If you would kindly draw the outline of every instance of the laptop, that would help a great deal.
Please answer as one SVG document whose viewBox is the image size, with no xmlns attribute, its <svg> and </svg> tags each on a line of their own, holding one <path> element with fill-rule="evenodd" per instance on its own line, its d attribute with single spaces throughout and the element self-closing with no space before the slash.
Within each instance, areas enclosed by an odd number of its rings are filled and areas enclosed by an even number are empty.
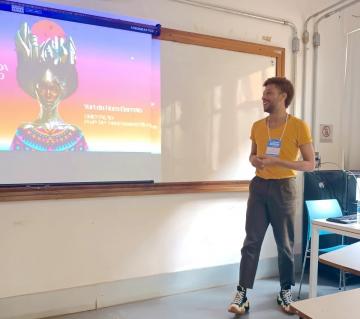
<svg viewBox="0 0 360 319">
<path fill-rule="evenodd" d="M 346 224 L 356 223 L 357 221 L 357 214 L 355 213 L 356 214 L 345 215 L 337 217 L 330 217 L 326 219 L 328 221 L 337 223 Z"/>
</svg>

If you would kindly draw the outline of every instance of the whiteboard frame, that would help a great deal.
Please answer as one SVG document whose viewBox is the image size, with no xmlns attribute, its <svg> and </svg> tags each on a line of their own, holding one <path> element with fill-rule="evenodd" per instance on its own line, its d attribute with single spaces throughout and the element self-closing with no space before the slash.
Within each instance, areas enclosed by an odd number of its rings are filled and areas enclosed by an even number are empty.
<svg viewBox="0 0 360 319">
<path fill-rule="evenodd" d="M 196 182 L 179 182 L 165 183 L 143 184 L 121 184 L 117 185 L 111 184 L 107 185 L 103 183 L 99 184 L 73 185 L 75 184 L 60 186 L 45 185 L 47 187 L 4 187 L 0 188 L 0 202 L 11 201 L 45 200 L 58 199 L 92 198 L 99 197 L 132 196 L 170 194 L 195 193 L 220 192 L 248 192 L 249 181 L 198 181 Z M 171 41 L 186 44 L 246 53 L 271 57 L 276 59 L 276 76 L 284 76 L 285 72 L 285 49 L 278 47 L 218 37 L 166 28 L 162 28 L 160 36 L 153 38 L 163 41 Z"/>
</svg>

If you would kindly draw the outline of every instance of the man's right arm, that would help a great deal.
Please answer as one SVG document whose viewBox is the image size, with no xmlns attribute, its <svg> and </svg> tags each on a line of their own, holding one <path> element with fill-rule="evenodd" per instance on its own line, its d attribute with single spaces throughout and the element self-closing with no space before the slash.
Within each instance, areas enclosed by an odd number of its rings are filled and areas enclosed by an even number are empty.
<svg viewBox="0 0 360 319">
<path fill-rule="evenodd" d="M 257 146 L 255 142 L 253 141 L 252 141 L 250 157 L 249 156 L 249 160 L 252 165 L 253 166 L 258 169 L 263 169 L 264 167 L 263 161 L 257 155 Z"/>
</svg>

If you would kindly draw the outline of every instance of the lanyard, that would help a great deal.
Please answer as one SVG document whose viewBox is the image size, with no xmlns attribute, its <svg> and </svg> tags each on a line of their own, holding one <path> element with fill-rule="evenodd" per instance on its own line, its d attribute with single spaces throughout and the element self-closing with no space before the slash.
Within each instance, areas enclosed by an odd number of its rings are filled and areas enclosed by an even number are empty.
<svg viewBox="0 0 360 319">
<path fill-rule="evenodd" d="M 289 114 L 287 114 L 286 119 L 285 125 L 281 135 L 279 139 L 281 141 L 285 132 L 287 126 Z M 269 140 L 271 140 L 270 134 L 269 123 L 269 119 L 267 122 L 267 129 Z"/>
</svg>

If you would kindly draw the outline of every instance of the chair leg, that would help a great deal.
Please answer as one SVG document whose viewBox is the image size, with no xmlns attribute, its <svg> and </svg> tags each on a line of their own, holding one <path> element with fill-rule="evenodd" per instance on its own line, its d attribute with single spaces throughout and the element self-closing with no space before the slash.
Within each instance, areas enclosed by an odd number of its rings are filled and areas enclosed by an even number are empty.
<svg viewBox="0 0 360 319">
<path fill-rule="evenodd" d="M 300 280 L 299 285 L 299 289 L 297 298 L 300 299 L 300 295 L 301 291 L 303 278 L 304 274 L 305 266 L 309 248 L 309 240 L 307 240 L 306 247 L 303 260 L 302 271 Z"/>
<path fill-rule="evenodd" d="M 337 289 L 345 291 L 346 289 L 346 272 L 342 270 L 340 270 L 339 273 L 339 288 Z"/>
<path fill-rule="evenodd" d="M 338 290 L 342 290 L 343 286 L 342 284 L 343 282 L 343 272 L 341 269 L 339 272 L 339 283 Z"/>
</svg>

